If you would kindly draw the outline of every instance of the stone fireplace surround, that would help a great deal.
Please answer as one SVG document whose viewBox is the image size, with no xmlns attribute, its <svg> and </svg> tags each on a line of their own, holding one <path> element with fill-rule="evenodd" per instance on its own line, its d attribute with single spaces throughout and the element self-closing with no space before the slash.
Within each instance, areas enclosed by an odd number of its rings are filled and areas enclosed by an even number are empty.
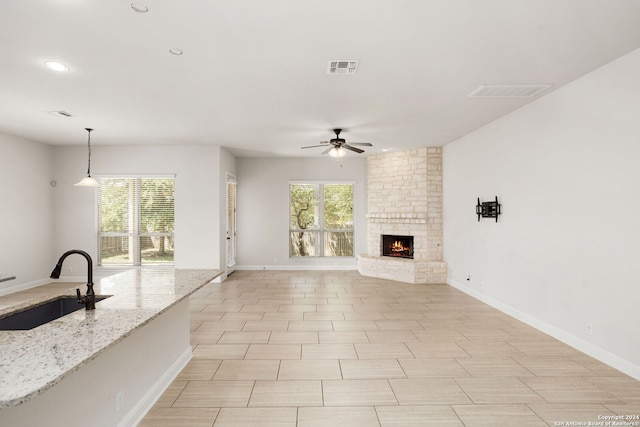
<svg viewBox="0 0 640 427">
<path fill-rule="evenodd" d="M 367 160 L 368 197 L 367 216 L 367 253 L 358 256 L 358 270 L 362 275 L 399 281 L 416 284 L 446 283 L 447 268 L 442 256 L 442 147 L 428 147 L 408 151 L 370 156 Z M 414 259 L 381 256 L 380 252 L 381 238 L 383 234 L 414 236 Z"/>
</svg>

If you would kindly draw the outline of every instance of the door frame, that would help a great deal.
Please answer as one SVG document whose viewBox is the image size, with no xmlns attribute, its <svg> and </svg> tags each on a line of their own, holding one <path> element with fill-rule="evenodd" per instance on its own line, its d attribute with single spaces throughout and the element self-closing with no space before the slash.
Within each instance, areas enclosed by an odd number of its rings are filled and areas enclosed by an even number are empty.
<svg viewBox="0 0 640 427">
<path fill-rule="evenodd" d="M 225 263 L 226 275 L 231 274 L 235 269 L 237 262 L 237 180 L 235 175 L 227 172 L 226 185 L 226 239 L 226 261 Z M 230 190 L 233 190 L 233 199 L 231 199 Z M 233 210 L 231 211 L 230 202 L 233 202 Z"/>
</svg>

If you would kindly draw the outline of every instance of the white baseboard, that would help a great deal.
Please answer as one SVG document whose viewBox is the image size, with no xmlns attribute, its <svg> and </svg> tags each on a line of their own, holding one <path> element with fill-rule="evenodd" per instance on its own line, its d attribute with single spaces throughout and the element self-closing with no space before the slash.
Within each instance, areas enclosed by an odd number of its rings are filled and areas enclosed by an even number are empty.
<svg viewBox="0 0 640 427">
<path fill-rule="evenodd" d="M 213 283 L 222 283 L 228 276 L 226 272 L 217 277 L 211 282 Z"/>
<path fill-rule="evenodd" d="M 186 366 L 192 357 L 192 350 L 190 345 L 167 370 L 153 385 L 138 402 L 125 416 L 118 424 L 118 427 L 134 427 L 138 425 L 164 392 Z"/>
<path fill-rule="evenodd" d="M 235 270 L 263 270 L 274 271 L 279 270 L 296 271 L 294 270 L 303 271 L 313 270 L 316 271 L 332 271 L 339 270 L 343 271 L 350 270 L 356 270 L 358 269 L 356 264 L 334 264 L 330 265 L 310 264 L 302 264 L 296 265 L 286 264 L 284 265 L 237 265 Z"/>
<path fill-rule="evenodd" d="M 610 352 L 545 322 L 477 291 L 454 280 L 448 280 L 447 283 L 453 287 L 525 323 L 594 358 L 640 381 L 640 366 L 639 366 Z"/>
</svg>

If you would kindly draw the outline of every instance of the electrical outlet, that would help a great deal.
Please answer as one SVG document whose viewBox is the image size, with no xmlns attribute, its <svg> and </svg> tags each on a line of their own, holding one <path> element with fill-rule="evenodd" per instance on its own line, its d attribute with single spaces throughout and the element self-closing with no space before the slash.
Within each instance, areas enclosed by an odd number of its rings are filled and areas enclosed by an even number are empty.
<svg viewBox="0 0 640 427">
<path fill-rule="evenodd" d="M 480 287 L 483 287 L 484 285 L 483 281 L 480 281 L 479 284 Z"/>
<path fill-rule="evenodd" d="M 592 336 L 593 336 L 593 325 L 590 323 L 586 323 L 586 331 L 587 335 Z"/>
<path fill-rule="evenodd" d="M 469 274 L 466 279 L 468 281 L 472 280 L 471 279 L 471 277 Z"/>
<path fill-rule="evenodd" d="M 124 393 L 121 389 L 116 395 L 116 412 L 118 412 L 123 408 L 124 404 Z"/>
</svg>

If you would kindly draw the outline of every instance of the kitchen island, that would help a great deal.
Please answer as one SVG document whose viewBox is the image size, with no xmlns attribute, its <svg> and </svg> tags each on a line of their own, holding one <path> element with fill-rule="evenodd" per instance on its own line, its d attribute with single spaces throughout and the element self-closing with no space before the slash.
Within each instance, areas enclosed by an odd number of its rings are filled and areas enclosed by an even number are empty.
<svg viewBox="0 0 640 427">
<path fill-rule="evenodd" d="M 0 425 L 126 426 L 135 424 L 191 358 L 191 348 L 189 344 L 189 296 L 221 274 L 221 270 L 143 269 L 128 271 L 101 279 L 95 285 L 96 295 L 111 295 L 96 304 L 96 310 L 88 311 L 82 309 L 33 329 L 22 331 L 0 331 Z M 34 304 L 38 301 L 29 301 L 1 310 L 0 316 Z M 63 295 L 75 295 L 75 288 L 38 298 L 44 301 Z M 86 285 L 78 282 L 77 287 L 84 293 Z"/>
</svg>

